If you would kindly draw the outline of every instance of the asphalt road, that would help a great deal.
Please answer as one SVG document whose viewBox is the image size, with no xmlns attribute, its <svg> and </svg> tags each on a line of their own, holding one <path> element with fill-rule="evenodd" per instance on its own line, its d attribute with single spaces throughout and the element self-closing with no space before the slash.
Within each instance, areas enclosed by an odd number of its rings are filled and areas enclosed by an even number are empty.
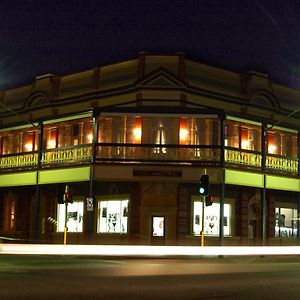
<svg viewBox="0 0 300 300">
<path fill-rule="evenodd" d="M 172 259 L 125 259 L 67 256 L 40 256 L 0 255 L 0 299 L 132 299 L 157 299 L 186 300 L 215 299 L 300 299 L 300 257 L 263 257 L 202 258 Z"/>
</svg>

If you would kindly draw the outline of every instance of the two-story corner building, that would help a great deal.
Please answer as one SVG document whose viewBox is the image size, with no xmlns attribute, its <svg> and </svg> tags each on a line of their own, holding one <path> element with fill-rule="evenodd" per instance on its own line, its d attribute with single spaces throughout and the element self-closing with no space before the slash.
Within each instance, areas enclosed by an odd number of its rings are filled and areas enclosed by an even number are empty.
<svg viewBox="0 0 300 300">
<path fill-rule="evenodd" d="M 62 243 L 66 216 L 68 231 L 68 243 L 125 244 L 200 245 L 199 236 L 203 226 L 207 245 L 292 245 L 300 242 L 299 214 L 300 210 L 299 139 L 300 115 L 298 111 L 300 91 L 274 84 L 264 74 L 253 72 L 239 74 L 191 61 L 182 53 L 171 55 L 151 55 L 141 52 L 138 58 L 65 76 L 47 75 L 37 77 L 32 84 L 0 92 L 0 237 L 22 242 Z M 213 205 L 202 207 L 203 200 L 198 191 L 200 176 L 206 172 L 209 176 Z M 66 207 L 61 203 L 61 192 L 67 185 L 74 191 L 74 202 Z"/>
</svg>

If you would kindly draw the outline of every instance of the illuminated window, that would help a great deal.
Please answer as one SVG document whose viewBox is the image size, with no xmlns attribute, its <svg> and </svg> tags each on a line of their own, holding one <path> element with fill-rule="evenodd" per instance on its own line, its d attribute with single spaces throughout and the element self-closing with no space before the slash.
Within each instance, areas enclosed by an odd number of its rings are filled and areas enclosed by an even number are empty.
<svg viewBox="0 0 300 300">
<path fill-rule="evenodd" d="M 110 200 L 106 201 L 99 201 L 99 213 L 98 228 L 98 232 L 103 233 L 127 233 L 128 215 L 128 200 Z"/>
<path fill-rule="evenodd" d="M 276 207 L 275 210 L 275 236 L 278 237 L 284 237 L 288 238 L 293 237 L 297 237 L 297 209 L 290 208 Z"/>
<path fill-rule="evenodd" d="M 165 234 L 164 228 L 165 222 L 165 217 L 161 217 L 156 216 L 152 217 L 152 236 L 155 237 L 163 237 Z"/>
<path fill-rule="evenodd" d="M 67 224 L 68 232 L 82 232 L 83 230 L 83 214 L 84 206 L 83 201 L 76 201 L 68 204 L 67 209 Z M 57 230 L 58 232 L 62 232 L 64 231 L 65 219 L 65 204 L 58 204 L 57 217 Z"/>
<path fill-rule="evenodd" d="M 211 206 L 205 207 L 204 214 L 204 235 L 219 236 L 220 216 L 220 203 L 213 203 Z M 194 201 L 193 210 L 193 235 L 200 235 L 202 228 L 202 201 Z M 229 204 L 224 204 L 224 236 L 231 236 L 230 216 L 231 217 L 230 213 L 231 207 Z"/>
<path fill-rule="evenodd" d="M 13 200 L 11 201 L 10 210 L 10 230 L 14 230 L 15 228 L 15 215 L 16 211 L 15 213 L 16 208 L 15 201 Z"/>
</svg>

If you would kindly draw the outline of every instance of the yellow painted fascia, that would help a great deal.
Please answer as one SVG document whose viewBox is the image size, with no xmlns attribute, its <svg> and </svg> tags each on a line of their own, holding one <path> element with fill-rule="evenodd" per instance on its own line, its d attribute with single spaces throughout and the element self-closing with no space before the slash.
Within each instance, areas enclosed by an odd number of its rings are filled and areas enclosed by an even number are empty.
<svg viewBox="0 0 300 300">
<path fill-rule="evenodd" d="M 268 175 L 266 175 L 266 188 L 270 189 L 281 190 L 297 192 L 300 192 L 300 179 L 298 178 L 290 178 L 278 176 Z"/>
<path fill-rule="evenodd" d="M 10 174 L 6 174 L 0 175 L 0 187 L 5 187 L 20 186 L 31 185 L 35 185 L 36 183 L 37 176 L 36 171 L 29 171 L 31 172 L 14 173 Z"/>
<path fill-rule="evenodd" d="M 50 170 L 43 170 L 39 172 L 38 181 L 39 184 L 66 183 L 69 182 L 78 182 L 89 181 L 90 179 L 90 168 L 88 165 L 87 167 L 71 168 L 60 169 Z"/>
<path fill-rule="evenodd" d="M 262 188 L 264 187 L 264 176 L 263 174 L 248 172 L 233 170 L 225 169 L 225 184 L 248 186 Z"/>
</svg>

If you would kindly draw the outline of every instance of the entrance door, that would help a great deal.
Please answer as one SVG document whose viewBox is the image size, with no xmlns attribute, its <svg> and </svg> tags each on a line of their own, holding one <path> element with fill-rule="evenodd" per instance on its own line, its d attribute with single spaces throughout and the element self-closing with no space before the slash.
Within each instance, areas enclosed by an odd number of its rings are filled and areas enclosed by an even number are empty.
<svg viewBox="0 0 300 300">
<path fill-rule="evenodd" d="M 165 216 L 152 216 L 151 236 L 151 244 L 158 245 L 164 245 L 165 243 Z"/>
</svg>

